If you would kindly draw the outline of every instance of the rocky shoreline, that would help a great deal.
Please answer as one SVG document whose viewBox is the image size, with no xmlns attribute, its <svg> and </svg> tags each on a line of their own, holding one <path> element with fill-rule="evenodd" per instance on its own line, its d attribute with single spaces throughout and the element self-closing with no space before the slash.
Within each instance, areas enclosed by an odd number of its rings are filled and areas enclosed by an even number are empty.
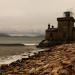
<svg viewBox="0 0 75 75">
<path fill-rule="evenodd" d="M 67 44 L 57 45 L 52 47 L 51 46 L 49 50 L 41 51 L 39 53 L 35 53 L 35 55 L 31 56 L 28 57 L 30 58 L 23 58 L 20 60 L 15 61 L 17 62 L 12 62 L 11 64 L 7 65 L 2 65 L 0 68 L 0 75 L 75 75 L 75 43 L 69 43 L 71 44 Z"/>
</svg>

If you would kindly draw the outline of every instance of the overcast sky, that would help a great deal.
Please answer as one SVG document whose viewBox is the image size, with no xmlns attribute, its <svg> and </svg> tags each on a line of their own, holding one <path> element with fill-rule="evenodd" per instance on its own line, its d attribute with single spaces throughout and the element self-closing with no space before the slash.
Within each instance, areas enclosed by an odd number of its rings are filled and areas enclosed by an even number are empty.
<svg viewBox="0 0 75 75">
<path fill-rule="evenodd" d="M 56 27 L 57 25 L 56 18 L 59 17 L 63 16 L 63 12 L 67 10 L 71 10 L 75 15 L 75 0 L 0 0 L 0 32 L 15 33 L 21 33 L 36 32 L 43 32 L 41 31 L 45 32 L 43 31 L 47 28 L 47 24 L 49 23 L 52 24 Z"/>
</svg>

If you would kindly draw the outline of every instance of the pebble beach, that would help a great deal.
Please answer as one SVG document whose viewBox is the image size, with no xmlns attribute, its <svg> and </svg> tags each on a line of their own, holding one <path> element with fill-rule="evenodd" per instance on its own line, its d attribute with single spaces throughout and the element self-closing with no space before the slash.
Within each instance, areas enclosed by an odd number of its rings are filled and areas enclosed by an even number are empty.
<svg viewBox="0 0 75 75">
<path fill-rule="evenodd" d="M 69 44 L 65 44 L 53 46 L 48 49 L 42 50 L 41 49 L 38 53 L 34 53 L 34 55 L 30 56 L 27 57 L 29 58 L 23 58 L 14 62 L 13 62 L 9 64 L 5 64 L 1 65 L 0 70 L 0 75 L 75 75 L 75 43 L 71 43 Z"/>
</svg>

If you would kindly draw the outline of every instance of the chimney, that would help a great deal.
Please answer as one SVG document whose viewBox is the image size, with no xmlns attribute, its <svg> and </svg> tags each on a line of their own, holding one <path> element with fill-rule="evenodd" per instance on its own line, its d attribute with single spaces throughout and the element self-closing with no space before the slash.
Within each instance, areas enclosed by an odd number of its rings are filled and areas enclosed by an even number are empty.
<svg viewBox="0 0 75 75">
<path fill-rule="evenodd" d="M 48 29 L 50 29 L 50 24 L 48 24 Z"/>
<path fill-rule="evenodd" d="M 52 26 L 52 30 L 54 28 L 53 24 Z"/>
<path fill-rule="evenodd" d="M 70 11 L 66 11 L 68 12 L 64 12 L 65 16 L 66 17 L 70 17 L 71 13 Z"/>
</svg>

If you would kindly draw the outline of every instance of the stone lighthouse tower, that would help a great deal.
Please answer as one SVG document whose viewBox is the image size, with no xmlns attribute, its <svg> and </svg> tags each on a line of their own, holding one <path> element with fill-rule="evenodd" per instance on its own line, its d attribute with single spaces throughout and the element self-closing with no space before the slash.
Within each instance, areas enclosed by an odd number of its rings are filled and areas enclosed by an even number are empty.
<svg viewBox="0 0 75 75">
<path fill-rule="evenodd" d="M 63 17 L 57 18 L 58 24 L 58 30 L 61 34 L 62 32 L 62 38 L 67 41 L 71 41 L 73 38 L 73 34 L 72 30 L 74 26 L 74 21 L 75 21 L 73 17 L 71 16 L 71 12 L 69 11 L 65 12 L 64 11 L 65 17 Z"/>
</svg>

